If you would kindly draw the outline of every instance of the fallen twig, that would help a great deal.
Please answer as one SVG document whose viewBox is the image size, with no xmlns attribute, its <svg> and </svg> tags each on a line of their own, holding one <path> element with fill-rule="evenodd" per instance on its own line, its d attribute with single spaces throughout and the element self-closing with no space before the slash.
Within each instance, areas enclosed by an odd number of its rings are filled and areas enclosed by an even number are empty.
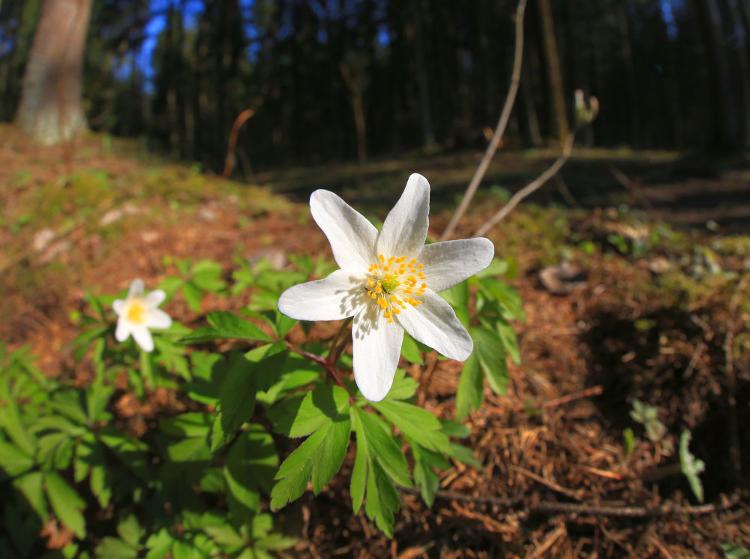
<svg viewBox="0 0 750 559">
<path fill-rule="evenodd" d="M 718 503 L 699 505 L 678 505 L 670 503 L 654 507 L 644 506 L 601 503 L 597 504 L 560 502 L 556 501 L 540 501 L 523 508 L 529 514 L 570 514 L 637 518 L 642 517 L 689 516 L 702 516 L 730 509 L 739 503 L 740 499 L 739 494 L 735 494 Z M 482 504 L 487 504 L 505 508 L 513 508 L 529 499 L 522 496 L 511 498 L 506 498 L 490 496 L 474 496 L 455 491 L 440 490 L 435 493 L 436 499 L 447 500 L 457 500 Z M 418 490 L 404 490 L 408 492 L 418 493 Z"/>
</svg>

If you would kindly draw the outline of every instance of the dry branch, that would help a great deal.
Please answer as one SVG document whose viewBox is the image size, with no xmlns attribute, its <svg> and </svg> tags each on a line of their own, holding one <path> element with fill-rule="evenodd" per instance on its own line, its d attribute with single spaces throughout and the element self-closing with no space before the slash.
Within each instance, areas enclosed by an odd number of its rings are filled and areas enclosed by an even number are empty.
<svg viewBox="0 0 750 559">
<path fill-rule="evenodd" d="M 549 180 L 557 174 L 571 156 L 576 134 L 570 132 L 564 143 L 562 153 L 553 164 L 533 181 L 514 194 L 512 198 L 491 218 L 476 230 L 475 236 L 483 236 L 491 229 L 501 221 L 506 218 L 515 207 L 524 199 L 543 186 Z"/>
</svg>

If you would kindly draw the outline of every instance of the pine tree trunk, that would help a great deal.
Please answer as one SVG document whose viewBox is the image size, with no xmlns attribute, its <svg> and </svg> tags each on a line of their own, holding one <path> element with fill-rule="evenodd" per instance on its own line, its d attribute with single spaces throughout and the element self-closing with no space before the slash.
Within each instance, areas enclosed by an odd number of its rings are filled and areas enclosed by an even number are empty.
<svg viewBox="0 0 750 559">
<path fill-rule="evenodd" d="M 569 127 L 566 109 L 564 89 L 557 43 L 551 6 L 549 0 L 539 0 L 539 11 L 541 16 L 543 40 L 545 51 L 545 55 L 552 98 L 553 112 L 557 137 L 563 142 L 568 135 Z"/>
<path fill-rule="evenodd" d="M 82 77 L 84 50 L 92 0 L 45 0 L 24 74 L 21 102 L 17 117 L 20 127 L 35 140 L 46 145 L 52 145 L 70 139 L 87 127 L 82 105 Z"/>
</svg>

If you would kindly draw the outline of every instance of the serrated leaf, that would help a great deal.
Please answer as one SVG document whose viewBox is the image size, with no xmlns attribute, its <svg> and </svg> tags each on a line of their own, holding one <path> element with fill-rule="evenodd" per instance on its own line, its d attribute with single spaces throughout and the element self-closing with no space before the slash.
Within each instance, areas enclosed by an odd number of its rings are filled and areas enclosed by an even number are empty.
<svg viewBox="0 0 750 559">
<path fill-rule="evenodd" d="M 34 466 L 34 462 L 32 458 L 13 444 L 0 440 L 0 467 L 5 473 L 7 477 L 15 477 L 29 470 Z"/>
<path fill-rule="evenodd" d="M 393 537 L 393 527 L 395 514 L 398 510 L 400 506 L 400 500 L 397 491 L 388 476 L 376 461 L 370 461 L 370 473 L 367 478 L 367 494 L 365 510 L 369 518 L 375 522 L 378 528 L 382 531 L 389 537 Z"/>
<path fill-rule="evenodd" d="M 467 280 L 457 284 L 448 289 L 440 292 L 440 294 L 453 308 L 458 318 L 465 328 L 469 327 L 470 318 L 469 313 L 469 290 Z"/>
<path fill-rule="evenodd" d="M 414 396 L 418 388 L 418 384 L 414 379 L 407 375 L 403 369 L 397 369 L 392 386 L 385 398 L 387 400 L 406 400 Z"/>
<path fill-rule="evenodd" d="M 35 452 L 35 441 L 32 435 L 26 429 L 22 423 L 18 408 L 14 401 L 8 399 L 2 403 L 2 411 L 0 414 L 0 425 L 7 433 L 18 449 L 28 456 L 33 456 Z"/>
<path fill-rule="evenodd" d="M 465 419 L 471 411 L 478 409 L 481 405 L 483 400 L 483 376 L 477 355 L 474 352 L 464 363 L 457 390 L 456 401 L 456 417 L 459 421 Z"/>
<path fill-rule="evenodd" d="M 403 340 L 401 351 L 401 354 L 408 362 L 423 365 L 424 363 L 422 353 L 417 344 L 412 337 L 405 333 Z"/>
<path fill-rule="evenodd" d="M 365 438 L 357 434 L 357 444 L 355 456 L 355 460 L 350 481 L 350 494 L 352 501 L 353 512 L 357 515 L 364 499 L 367 479 L 369 459 Z"/>
<path fill-rule="evenodd" d="M 516 333 L 511 324 L 503 319 L 496 321 L 496 328 L 500 336 L 500 339 L 506 351 L 510 356 L 512 360 L 516 365 L 520 365 L 521 361 L 520 351 Z"/>
<path fill-rule="evenodd" d="M 215 419 L 214 424 L 210 437 L 210 448 L 213 453 L 228 442 L 245 422 L 252 416 L 255 405 L 256 390 L 255 367 L 252 363 L 248 362 L 243 355 L 234 352 L 230 356 L 227 366 L 227 372 L 222 383 L 219 400 L 219 412 Z"/>
<path fill-rule="evenodd" d="M 230 508 L 234 515 L 241 519 L 249 519 L 258 509 L 261 491 L 266 492 L 270 490 L 278 462 L 278 458 L 272 437 L 260 425 L 251 425 L 249 429 L 240 435 L 230 449 L 223 472 L 227 486 Z"/>
<path fill-rule="evenodd" d="M 193 312 L 198 312 L 201 310 L 203 294 L 203 290 L 193 283 L 188 281 L 182 284 L 182 293 L 185 300 Z"/>
<path fill-rule="evenodd" d="M 693 492 L 696 498 L 699 502 L 703 502 L 704 495 L 702 483 L 699 476 L 705 469 L 705 463 L 701 460 L 697 458 L 690 452 L 689 447 L 691 436 L 690 431 L 684 430 L 681 435 L 679 450 L 679 455 L 681 470 L 686 477 Z"/>
<path fill-rule="evenodd" d="M 207 314 L 208 327 L 201 328 L 184 337 L 180 341 L 183 343 L 201 343 L 217 339 L 237 339 L 255 341 L 269 342 L 273 339 L 253 323 L 228 312 L 221 311 L 217 311 Z"/>
<path fill-rule="evenodd" d="M 348 413 L 349 401 L 349 395 L 343 388 L 329 384 L 319 386 L 314 390 L 303 395 L 290 397 L 271 408 L 268 413 L 276 432 L 295 438 L 306 436 L 317 430 L 325 424 Z"/>
<path fill-rule="evenodd" d="M 353 406 L 352 410 L 356 416 L 357 434 L 362 436 L 365 440 L 369 454 L 380 463 L 385 472 L 397 483 L 404 487 L 412 487 L 408 466 L 406 459 L 391 432 L 373 415 Z"/>
<path fill-rule="evenodd" d="M 446 453 L 450 451 L 450 439 L 442 432 L 442 425 L 438 419 L 429 412 L 417 406 L 404 402 L 383 400 L 372 405 L 383 414 L 388 420 L 394 424 L 408 437 L 424 447 L 431 450 Z"/>
<path fill-rule="evenodd" d="M 339 471 L 349 445 L 351 425 L 348 415 L 343 419 L 332 423 L 328 429 L 328 432 L 317 453 L 319 458 L 314 462 L 312 472 L 312 478 L 313 492 L 316 494 L 320 493 L 324 487 L 333 477 Z"/>
<path fill-rule="evenodd" d="M 111 537 L 105 537 L 97 546 L 95 550 L 95 554 L 98 559 L 136 559 L 138 556 L 138 549 L 131 546 L 127 543 L 119 539 Z"/>
<path fill-rule="evenodd" d="M 131 514 L 122 519 L 117 526 L 117 532 L 124 542 L 125 542 L 132 547 L 138 548 L 140 541 L 144 534 L 136 516 Z"/>
<path fill-rule="evenodd" d="M 470 329 L 470 333 L 474 342 L 474 352 L 479 362 L 480 367 L 484 375 L 493 391 L 498 394 L 503 394 L 507 391 L 508 377 L 507 363 L 503 343 L 498 333 L 486 327 L 475 327 Z"/>
<path fill-rule="evenodd" d="M 85 538 L 85 520 L 82 513 L 85 507 L 85 502 L 71 486 L 59 475 L 53 472 L 47 472 L 44 477 L 46 493 L 53 511 L 62 524 L 70 528 L 77 537 L 81 539 Z"/>
<path fill-rule="evenodd" d="M 13 485 L 23 494 L 27 502 L 43 522 L 47 520 L 48 513 L 47 504 L 44 495 L 43 474 L 40 472 L 31 472 L 17 478 L 13 481 Z"/>
</svg>

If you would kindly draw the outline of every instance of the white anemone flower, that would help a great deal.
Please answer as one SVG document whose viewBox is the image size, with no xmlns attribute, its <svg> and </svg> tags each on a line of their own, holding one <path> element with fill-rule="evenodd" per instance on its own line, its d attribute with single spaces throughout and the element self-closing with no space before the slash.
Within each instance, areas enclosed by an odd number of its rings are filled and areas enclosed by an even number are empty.
<svg viewBox="0 0 750 559">
<path fill-rule="evenodd" d="M 154 346 L 150 329 L 165 329 L 170 327 L 172 320 L 167 313 L 157 308 L 164 300 L 166 296 L 165 292 L 158 289 L 144 295 L 144 284 L 142 280 L 136 278 L 130 285 L 127 297 L 123 300 L 114 300 L 113 308 L 118 317 L 115 338 L 120 342 L 124 342 L 131 334 L 137 344 L 146 352 L 151 352 Z"/>
<path fill-rule="evenodd" d="M 430 187 L 428 181 L 420 174 L 412 174 L 400 199 L 388 215 L 380 232 L 363 216 L 330 191 L 316 190 L 310 198 L 311 214 L 330 242 L 334 257 L 340 269 L 323 279 L 292 286 L 281 295 L 278 305 L 280 312 L 299 320 L 337 320 L 352 317 L 353 365 L 355 380 L 362 394 L 370 401 L 381 401 L 390 390 L 399 360 L 404 330 L 417 340 L 450 358 L 463 362 L 473 351 L 472 339 L 460 322 L 451 306 L 436 293 L 459 283 L 488 266 L 494 255 L 493 243 L 484 237 L 427 244 Z"/>
</svg>

